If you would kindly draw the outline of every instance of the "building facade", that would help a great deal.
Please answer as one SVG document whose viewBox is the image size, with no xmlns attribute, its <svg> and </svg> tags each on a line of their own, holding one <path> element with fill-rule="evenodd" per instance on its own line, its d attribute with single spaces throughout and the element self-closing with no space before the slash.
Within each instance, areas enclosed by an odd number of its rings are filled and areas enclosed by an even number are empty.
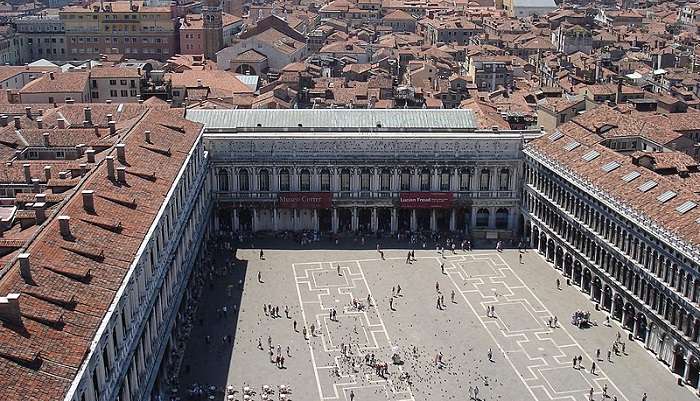
<svg viewBox="0 0 700 401">
<path fill-rule="evenodd" d="M 30 63 L 39 59 L 56 60 L 64 60 L 66 56 L 65 29 L 62 22 L 57 15 L 41 15 L 39 16 L 26 16 L 16 19 L 14 23 L 19 41 L 20 45 L 20 54 L 19 58 L 21 63 Z"/>
<path fill-rule="evenodd" d="M 224 111 L 208 110 L 190 110 L 187 117 L 208 127 L 204 138 L 212 159 L 220 229 L 237 231 L 315 231 L 328 233 L 375 232 L 387 233 L 428 231 L 457 232 L 467 233 L 475 238 L 515 238 L 518 228 L 519 189 L 522 176 L 520 150 L 523 142 L 540 135 L 539 131 L 509 131 L 477 130 L 473 128 L 473 114 L 469 111 L 427 110 L 415 111 L 346 110 L 347 120 L 340 124 L 333 124 L 333 110 L 277 110 L 275 118 L 289 123 L 278 127 L 265 127 L 274 120 L 267 110 Z"/>
<path fill-rule="evenodd" d="M 643 168 L 630 166 L 601 146 L 585 146 L 556 131 L 535 141 L 537 146 L 525 147 L 525 182 L 523 196 L 524 231 L 529 238 L 531 246 L 537 250 L 576 287 L 590 296 L 591 303 L 606 311 L 628 331 L 630 338 L 639 341 L 686 384 L 696 390 L 700 383 L 700 354 L 697 349 L 700 330 L 700 269 L 697 242 L 682 238 L 674 232 L 685 231 L 693 238 L 697 235 L 700 223 L 697 198 L 669 185 L 668 181 L 647 172 Z M 659 213 L 659 217 L 650 217 L 654 210 Z M 563 151 L 557 155 L 556 147 L 563 147 Z"/>
<path fill-rule="evenodd" d="M 103 54 L 123 54 L 126 58 L 168 60 L 177 50 L 177 36 L 175 20 L 171 15 L 170 7 L 149 7 L 135 1 L 116 1 L 105 3 L 102 8 L 98 2 L 86 7 L 66 7 L 59 12 L 59 17 L 65 28 L 67 59 L 74 60 L 98 57 Z"/>
</svg>

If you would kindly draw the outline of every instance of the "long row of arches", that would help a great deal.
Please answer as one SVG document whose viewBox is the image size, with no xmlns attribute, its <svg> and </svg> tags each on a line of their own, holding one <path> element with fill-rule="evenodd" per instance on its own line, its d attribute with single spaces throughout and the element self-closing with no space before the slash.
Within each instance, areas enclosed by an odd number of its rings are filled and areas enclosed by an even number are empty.
<svg viewBox="0 0 700 401">
<path fill-rule="evenodd" d="M 233 174 L 228 168 L 218 168 L 216 175 L 218 191 L 228 192 L 234 190 L 234 180 L 236 180 L 235 190 L 244 192 L 255 191 L 267 192 L 276 190 L 283 191 L 297 190 L 302 191 L 351 191 L 357 189 L 361 191 L 370 191 L 376 189 L 383 191 L 390 191 L 394 185 L 401 191 L 419 190 L 424 191 L 438 190 L 443 192 L 452 190 L 467 191 L 475 188 L 482 191 L 492 190 L 493 170 L 489 168 L 481 168 L 478 178 L 478 182 L 474 182 L 476 169 L 470 167 L 461 169 L 445 168 L 432 169 L 427 167 L 416 170 L 407 168 L 401 169 L 395 175 L 391 168 L 378 168 L 375 176 L 374 168 L 366 167 L 357 169 L 343 168 L 338 170 L 325 168 L 318 170 L 303 168 L 297 170 L 286 168 L 275 170 L 266 168 L 256 169 L 238 168 Z M 497 191 L 508 191 L 511 187 L 511 172 L 509 168 L 500 168 L 497 172 Z M 318 178 L 318 187 L 314 189 L 313 180 Z M 337 188 L 333 188 L 333 181 L 337 177 Z M 353 188 L 353 181 L 356 177 L 358 183 L 354 186 L 360 188 Z"/>
<path fill-rule="evenodd" d="M 529 236 L 531 246 L 539 251 L 556 268 L 596 304 L 629 331 L 673 371 L 695 388 L 699 386 L 700 364 L 696 356 L 700 334 L 700 314 L 697 309 L 700 296 L 700 281 L 690 265 L 680 264 L 678 258 L 634 235 L 635 230 L 620 225 L 618 220 L 602 213 L 573 195 L 570 188 L 562 188 L 563 184 L 528 167 L 526 172 L 527 185 L 523 200 L 526 211 L 524 232 Z"/>
</svg>

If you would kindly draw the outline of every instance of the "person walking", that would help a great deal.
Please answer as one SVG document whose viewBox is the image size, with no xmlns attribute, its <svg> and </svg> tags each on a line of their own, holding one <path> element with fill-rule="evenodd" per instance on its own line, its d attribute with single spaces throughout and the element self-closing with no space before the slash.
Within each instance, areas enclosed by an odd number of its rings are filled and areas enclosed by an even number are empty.
<svg viewBox="0 0 700 401">
<path fill-rule="evenodd" d="M 492 350 L 490 347 L 488 350 L 487 357 L 488 355 L 488 360 L 491 362 L 493 362 L 492 356 L 493 354 L 492 355 Z"/>
<path fill-rule="evenodd" d="M 397 284 L 397 290 L 396 295 L 399 296 L 400 296 L 401 291 L 401 287 L 400 284 Z"/>
<path fill-rule="evenodd" d="M 523 264 L 523 256 L 521 252 L 519 255 L 519 263 L 522 264 Z"/>
<path fill-rule="evenodd" d="M 390 298 L 389 302 L 390 310 L 394 311 L 392 310 L 394 310 L 393 303 L 393 298 L 394 297 Z"/>
<path fill-rule="evenodd" d="M 436 280 L 435 286 L 436 292 L 439 293 L 440 293 L 439 283 Z"/>
<path fill-rule="evenodd" d="M 355 395 L 352 389 L 350 392 L 350 401 L 354 401 Z"/>
<path fill-rule="evenodd" d="M 594 374 L 595 376 L 596 365 L 595 361 L 593 361 L 591 367 L 591 374 Z"/>
<path fill-rule="evenodd" d="M 454 303 L 455 303 L 455 293 L 453 289 L 451 292 L 451 302 Z"/>
<path fill-rule="evenodd" d="M 560 281 L 560 280 L 558 277 L 556 280 L 556 286 L 558 290 L 561 290 Z"/>
<path fill-rule="evenodd" d="M 264 253 L 262 249 L 260 249 L 259 255 L 259 259 L 262 260 L 264 260 Z"/>
<path fill-rule="evenodd" d="M 260 270 L 257 274 L 257 278 L 259 283 L 263 283 L 262 278 Z"/>
<path fill-rule="evenodd" d="M 600 358 L 600 354 L 601 352 L 599 347 L 596 351 L 596 360 L 598 360 L 599 362 Z"/>
</svg>

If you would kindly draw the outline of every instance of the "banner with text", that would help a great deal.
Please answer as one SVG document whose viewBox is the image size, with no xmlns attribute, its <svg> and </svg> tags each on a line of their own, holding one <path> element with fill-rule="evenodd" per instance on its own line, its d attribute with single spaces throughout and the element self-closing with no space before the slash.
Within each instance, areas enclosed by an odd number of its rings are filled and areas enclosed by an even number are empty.
<svg viewBox="0 0 700 401">
<path fill-rule="evenodd" d="M 278 194 L 278 208 L 285 208 L 312 209 L 328 208 L 332 208 L 332 193 L 328 192 L 284 192 Z"/>
<path fill-rule="evenodd" d="M 453 199 L 453 193 L 449 192 L 400 192 L 400 208 L 448 208 L 452 207 Z"/>
</svg>

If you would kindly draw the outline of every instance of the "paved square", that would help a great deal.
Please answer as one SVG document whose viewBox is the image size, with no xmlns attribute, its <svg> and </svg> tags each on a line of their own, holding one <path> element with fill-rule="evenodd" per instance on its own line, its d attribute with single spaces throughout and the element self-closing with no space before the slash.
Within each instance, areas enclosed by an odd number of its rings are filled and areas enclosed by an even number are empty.
<svg viewBox="0 0 700 401">
<path fill-rule="evenodd" d="M 675 377 L 638 343 L 628 343 L 626 356 L 614 358 L 612 363 L 598 360 L 595 375 L 590 372 L 597 347 L 606 352 L 620 328 L 600 326 L 581 331 L 570 324 L 568 316 L 577 309 L 590 310 L 596 321 L 605 319 L 576 288 L 555 289 L 554 282 L 559 273 L 530 250 L 519 264 L 517 251 L 478 250 L 466 253 L 446 253 L 444 258 L 434 251 L 418 250 L 414 263 L 405 264 L 406 249 L 387 249 L 383 261 L 375 250 L 347 250 L 325 243 L 327 249 L 293 249 L 290 243 L 257 243 L 265 249 L 265 260 L 258 259 L 259 248 L 240 249 L 235 252 L 220 251 L 215 266 L 227 272 L 212 280 L 200 304 L 200 321 L 193 328 L 180 376 L 179 393 L 185 397 L 192 383 L 239 389 L 248 386 L 259 393 L 262 386 L 289 385 L 292 389 L 291 400 L 350 400 L 351 391 L 356 400 L 468 400 L 469 387 L 478 387 L 480 400 L 586 400 L 592 387 L 595 400 L 602 400 L 602 388 L 607 385 L 609 399 L 636 401 L 647 391 L 649 400 L 696 400 L 692 392 L 675 384 Z M 386 363 L 388 373 L 382 377 L 365 361 L 373 355 L 377 363 Z M 283 369 L 274 363 L 278 348 L 285 360 Z M 572 369 L 572 358 L 582 356 L 582 369 Z M 279 317 L 270 317 L 266 305 L 279 307 Z M 559 328 L 550 328 L 547 322 L 553 315 L 559 318 Z M 445 308 L 437 309 L 438 297 L 443 297 Z M 495 317 L 487 316 L 487 307 L 494 307 Z M 487 350 L 492 349 L 494 361 L 488 361 Z M 441 352 L 442 366 L 434 362 Z M 394 355 L 403 363 L 391 363 Z M 338 319 L 330 318 L 335 310 Z"/>
</svg>

